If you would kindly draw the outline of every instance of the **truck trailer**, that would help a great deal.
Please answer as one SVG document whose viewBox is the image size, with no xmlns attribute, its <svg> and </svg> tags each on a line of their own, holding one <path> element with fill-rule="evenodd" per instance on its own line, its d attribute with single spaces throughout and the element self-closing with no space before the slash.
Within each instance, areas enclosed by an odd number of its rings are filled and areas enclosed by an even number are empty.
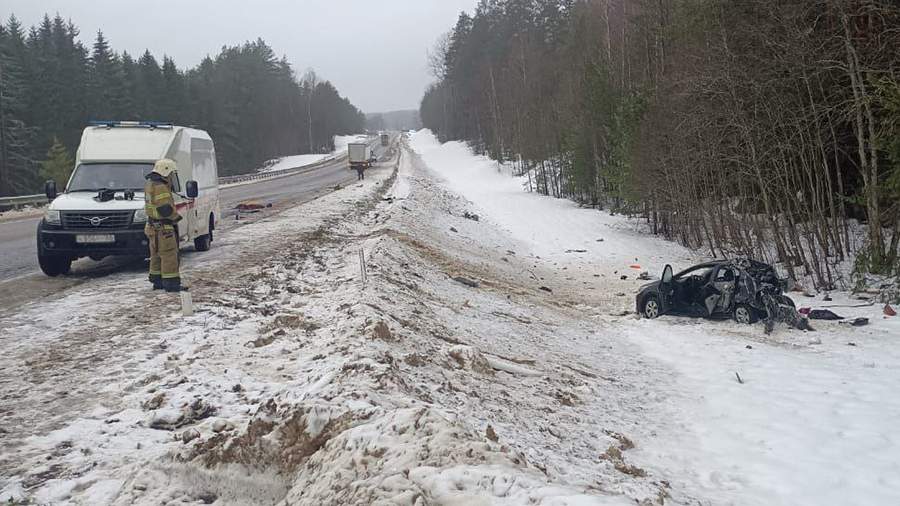
<svg viewBox="0 0 900 506">
<path fill-rule="evenodd" d="M 350 168 L 355 170 L 359 167 L 367 170 L 370 166 L 372 157 L 371 154 L 371 149 L 367 143 L 352 143 L 348 145 L 348 155 Z"/>
</svg>

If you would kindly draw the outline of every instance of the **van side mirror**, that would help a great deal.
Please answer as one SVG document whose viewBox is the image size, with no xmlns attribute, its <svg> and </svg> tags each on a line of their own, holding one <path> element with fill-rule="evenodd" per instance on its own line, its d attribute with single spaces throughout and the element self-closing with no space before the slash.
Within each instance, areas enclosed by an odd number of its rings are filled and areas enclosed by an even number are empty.
<svg viewBox="0 0 900 506">
<path fill-rule="evenodd" d="M 56 184 L 55 180 L 49 180 L 45 182 L 45 193 L 49 201 L 53 201 L 58 195 Z"/>
<path fill-rule="evenodd" d="M 186 183 L 186 191 L 188 198 L 194 199 L 198 197 L 199 193 L 198 184 L 195 180 L 191 180 Z"/>
</svg>

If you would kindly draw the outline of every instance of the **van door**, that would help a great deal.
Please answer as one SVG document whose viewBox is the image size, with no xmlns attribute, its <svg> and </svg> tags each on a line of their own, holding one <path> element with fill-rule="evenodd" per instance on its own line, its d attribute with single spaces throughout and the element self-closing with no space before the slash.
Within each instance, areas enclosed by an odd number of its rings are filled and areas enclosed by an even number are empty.
<svg viewBox="0 0 900 506">
<path fill-rule="evenodd" d="M 218 181 L 216 172 L 215 155 L 212 141 L 207 139 L 193 138 L 191 142 L 191 154 L 193 174 L 193 178 L 199 185 L 199 195 L 195 203 L 196 236 L 198 237 L 209 234 L 211 222 L 216 219 L 216 210 L 218 202 Z"/>
<path fill-rule="evenodd" d="M 172 180 L 174 192 L 173 197 L 176 205 L 176 209 L 181 218 L 177 226 L 179 241 L 179 247 L 184 243 L 188 241 L 191 233 L 192 221 L 189 209 L 190 205 L 189 201 L 185 196 L 182 182 L 183 176 L 177 171 L 173 173 Z"/>
</svg>

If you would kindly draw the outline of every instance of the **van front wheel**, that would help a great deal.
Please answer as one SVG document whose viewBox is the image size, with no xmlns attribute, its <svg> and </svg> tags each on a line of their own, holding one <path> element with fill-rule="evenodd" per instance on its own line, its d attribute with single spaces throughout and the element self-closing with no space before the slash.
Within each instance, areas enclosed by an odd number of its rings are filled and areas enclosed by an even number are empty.
<svg viewBox="0 0 900 506">
<path fill-rule="evenodd" d="M 41 269 L 47 276 L 54 277 L 70 273 L 72 260 L 70 257 L 43 255 L 39 254 L 38 257 L 39 265 Z"/>
<path fill-rule="evenodd" d="M 211 247 L 211 239 L 210 235 L 204 235 L 194 239 L 195 250 L 202 252 L 209 251 Z"/>
<path fill-rule="evenodd" d="M 214 223 L 213 217 L 211 215 L 209 221 L 209 225 L 208 234 L 195 238 L 194 243 L 196 251 L 206 252 L 210 250 L 213 239 Z"/>
</svg>

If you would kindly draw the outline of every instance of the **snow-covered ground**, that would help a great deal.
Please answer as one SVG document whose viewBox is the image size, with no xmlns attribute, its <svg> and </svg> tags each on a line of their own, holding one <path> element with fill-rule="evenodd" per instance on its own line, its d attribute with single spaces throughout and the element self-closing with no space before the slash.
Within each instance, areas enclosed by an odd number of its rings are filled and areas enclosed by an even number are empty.
<svg viewBox="0 0 900 506">
<path fill-rule="evenodd" d="M 347 135 L 343 136 L 334 136 L 335 153 L 342 153 L 346 152 L 348 145 L 352 143 L 365 143 L 369 140 L 367 135 Z"/>
<path fill-rule="evenodd" d="M 900 377 L 900 319 L 883 317 L 881 304 L 859 307 L 860 302 L 843 295 L 831 302 L 802 297 L 795 298 L 799 307 L 829 308 L 847 318 L 869 317 L 872 324 L 858 329 L 837 323 L 814 321 L 815 334 L 782 329 L 770 338 L 759 327 L 742 328 L 732 323 L 671 318 L 621 321 L 613 331 L 621 338 L 639 344 L 646 359 L 666 364 L 670 378 L 654 396 L 662 396 L 669 413 L 665 420 L 646 420 L 653 437 L 639 443 L 634 457 L 689 495 L 711 504 L 836 504 L 900 504 L 900 436 L 895 427 L 900 418 L 900 398 L 895 393 Z M 521 181 L 503 175 L 495 163 L 484 157 L 473 157 L 462 143 L 439 145 L 428 131 L 414 134 L 411 144 L 450 185 L 478 205 L 487 216 L 530 245 L 533 252 L 567 266 L 593 263 L 597 269 L 621 269 L 635 257 L 656 272 L 666 261 L 681 267 L 689 266 L 691 253 L 675 245 L 648 236 L 634 237 L 625 220 L 576 208 L 573 203 L 521 193 Z M 575 246 L 589 250 L 575 262 L 565 262 L 564 250 Z M 604 243 L 591 244 L 594 236 L 605 237 Z"/>
<path fill-rule="evenodd" d="M 324 154 L 310 154 L 287 156 L 267 162 L 264 167 L 256 171 L 262 173 L 275 172 L 308 166 L 318 163 L 322 161 L 336 158 L 346 154 L 348 144 L 356 142 L 367 142 L 368 138 L 364 135 L 351 135 L 347 136 L 334 136 L 334 142 L 335 148 L 332 153 Z"/>
<path fill-rule="evenodd" d="M 40 216 L 44 213 L 44 209 L 39 207 L 25 206 L 19 209 L 9 210 L 0 212 L 0 222 L 13 221 L 23 219 L 32 218 L 36 216 Z"/>
<path fill-rule="evenodd" d="M 262 173 L 275 172 L 297 168 L 315 164 L 324 160 L 333 158 L 335 154 L 308 154 L 304 155 L 298 155 L 283 157 L 269 162 L 266 167 L 259 170 L 258 172 Z"/>
<path fill-rule="evenodd" d="M 897 321 L 880 318 L 880 307 L 834 308 L 836 312 L 873 318 L 868 328 L 823 324 L 815 334 L 780 329 L 769 337 L 759 327 L 671 318 L 648 321 L 630 315 L 639 271 L 657 272 L 667 261 L 682 267 L 698 259 L 694 253 L 641 233 L 629 221 L 522 191 L 521 184 L 460 144 L 439 145 L 430 133 L 419 132 L 396 160 L 373 167 L 363 182 L 218 237 L 212 252 L 187 255 L 184 271 L 197 307 L 195 317 L 180 317 L 178 298 L 148 291 L 144 272 L 123 272 L 91 282 L 0 321 L 0 414 L 0 499 L 43 504 L 393 505 L 894 504 L 899 501 L 898 439 L 891 430 L 900 418 L 900 400 L 890 392 L 900 377 Z M 822 304 L 812 299 L 797 299 L 800 305 Z"/>
</svg>

